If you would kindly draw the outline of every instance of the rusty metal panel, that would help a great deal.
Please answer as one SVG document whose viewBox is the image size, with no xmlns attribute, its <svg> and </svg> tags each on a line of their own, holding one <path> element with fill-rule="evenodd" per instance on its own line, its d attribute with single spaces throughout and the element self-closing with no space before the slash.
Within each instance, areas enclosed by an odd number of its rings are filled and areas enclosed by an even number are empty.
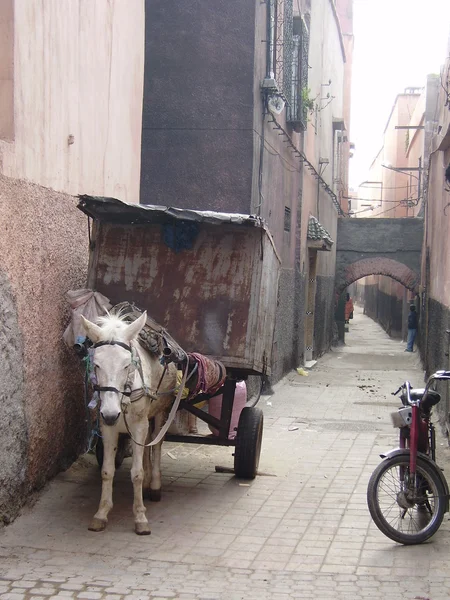
<svg viewBox="0 0 450 600">
<path fill-rule="evenodd" d="M 112 303 L 127 300 L 148 311 L 149 315 L 165 327 L 187 352 L 194 351 L 221 359 L 227 367 L 243 369 L 249 372 L 270 372 L 270 364 L 280 263 L 269 234 L 263 229 L 243 227 L 235 224 L 218 226 L 202 223 L 191 248 L 176 252 L 166 245 L 161 224 L 125 224 L 96 221 L 94 231 L 95 247 L 89 266 L 89 285 L 109 297 Z"/>
</svg>

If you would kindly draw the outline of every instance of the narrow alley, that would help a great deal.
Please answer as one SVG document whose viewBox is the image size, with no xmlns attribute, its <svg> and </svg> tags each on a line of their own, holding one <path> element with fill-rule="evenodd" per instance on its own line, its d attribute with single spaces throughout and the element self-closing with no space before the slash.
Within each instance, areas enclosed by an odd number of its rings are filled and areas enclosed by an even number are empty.
<svg viewBox="0 0 450 600">
<path fill-rule="evenodd" d="M 55 598 L 90 600 L 136 600 L 149 598 L 279 600 L 301 598 L 314 600 L 401 599 L 443 600 L 450 598 L 450 525 L 447 514 L 438 533 L 425 545 L 405 548 L 385 538 L 371 522 L 365 499 L 368 478 L 379 461 L 379 452 L 396 447 L 396 434 L 388 416 L 399 404 L 390 394 L 407 378 L 417 386 L 423 385 L 423 375 L 417 354 L 404 353 L 404 343 L 391 339 L 357 307 L 345 344 L 322 357 L 305 377 L 293 372 L 275 386 L 275 393 L 260 400 L 266 419 L 259 476 L 252 482 L 237 481 L 231 474 L 215 473 L 215 465 L 232 466 L 231 450 L 227 448 L 166 444 L 163 450 L 163 497 L 161 503 L 146 503 L 153 535 L 139 538 L 133 533 L 132 498 L 128 458 L 117 473 L 114 494 L 115 504 L 105 533 L 92 533 L 86 529 L 96 509 L 100 491 L 100 473 L 92 455 L 83 456 L 67 471 L 58 475 L 14 523 L 0 531 L 0 600 Z M 444 438 L 438 437 L 438 463 L 442 466 L 450 465 L 450 451 Z"/>
</svg>

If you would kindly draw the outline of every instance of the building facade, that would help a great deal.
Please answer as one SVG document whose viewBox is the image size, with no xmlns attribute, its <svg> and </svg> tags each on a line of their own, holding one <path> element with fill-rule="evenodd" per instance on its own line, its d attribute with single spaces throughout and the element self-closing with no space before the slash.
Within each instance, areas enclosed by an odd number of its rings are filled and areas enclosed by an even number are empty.
<svg viewBox="0 0 450 600">
<path fill-rule="evenodd" d="M 383 145 L 370 167 L 366 181 L 361 183 L 358 192 L 359 216 L 387 217 L 394 218 L 423 217 L 430 135 L 436 102 L 436 76 L 430 76 L 424 88 L 409 88 L 397 96 L 392 109 L 384 132 Z M 379 322 L 391 336 L 406 340 L 407 332 L 407 319 L 410 303 L 415 301 L 414 294 L 408 291 L 401 283 L 382 275 L 373 275 L 358 283 L 358 295 L 363 298 L 366 313 Z M 416 307 L 420 312 L 420 301 Z"/>
<path fill-rule="evenodd" d="M 422 255 L 422 283 L 421 304 L 422 308 L 421 331 L 421 355 L 427 374 L 439 369 L 449 369 L 450 325 L 450 167 L 450 40 L 446 59 L 439 76 L 433 77 L 437 100 L 434 104 L 432 114 L 433 120 L 425 130 L 425 134 L 430 140 L 430 148 L 429 157 L 426 163 L 426 179 L 427 185 L 424 210 L 425 226 L 424 244 Z M 445 395 L 445 401 L 438 406 L 448 429 L 450 410 L 450 395 L 448 384 L 442 391 Z"/>
<path fill-rule="evenodd" d="M 0 190 L 2 235 L 0 239 L 0 356 L 4 365 L 0 378 L 3 399 L 0 432 L 0 452 L 5 459 L 0 467 L 0 521 L 12 520 L 28 494 L 73 460 L 82 448 L 85 418 L 80 369 L 73 356 L 61 343 L 68 316 L 66 291 L 85 286 L 89 227 L 76 206 L 76 194 L 113 196 L 126 201 L 259 215 L 267 221 L 282 262 L 272 366 L 273 382 L 306 359 L 321 355 L 333 343 L 335 243 L 338 217 L 347 215 L 351 57 L 353 42 L 351 0 L 234 0 L 230 2 L 157 0 L 79 0 L 32 2 L 25 0 L 4 0 L 0 5 Z"/>
<path fill-rule="evenodd" d="M 204 0 L 181 4 L 172 0 L 148 0 L 146 4 L 146 46 L 142 143 L 141 202 L 191 208 L 258 214 L 267 221 L 282 261 L 272 372 L 275 381 L 305 358 L 320 355 L 330 346 L 334 308 L 334 278 L 335 252 L 333 244 L 323 239 L 323 230 L 335 241 L 338 215 L 343 213 L 348 154 L 349 79 L 352 69 L 346 69 L 345 43 L 338 14 L 340 4 L 346 16 L 348 43 L 351 38 L 351 2 L 272 0 L 261 2 L 243 0 L 220 4 Z"/>
<path fill-rule="evenodd" d="M 85 432 L 82 384 L 78 362 L 63 345 L 62 334 L 67 323 L 68 309 L 65 295 L 68 290 L 85 286 L 88 244 L 87 224 L 77 207 L 76 193 L 118 196 L 129 201 L 139 201 L 140 150 L 144 49 L 144 4 L 139 0 L 98 0 L 86 3 L 81 0 L 30 2 L 26 0 L 3 0 L 0 4 L 0 221 L 0 343 L 2 412 L 0 418 L 0 523 L 13 519 L 28 493 L 43 485 L 48 478 L 69 464 L 79 453 Z"/>
</svg>

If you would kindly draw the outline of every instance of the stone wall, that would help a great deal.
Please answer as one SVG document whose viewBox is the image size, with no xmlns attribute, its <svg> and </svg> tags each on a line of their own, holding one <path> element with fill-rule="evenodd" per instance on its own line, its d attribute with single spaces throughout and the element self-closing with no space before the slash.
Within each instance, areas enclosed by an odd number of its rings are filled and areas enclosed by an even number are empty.
<svg viewBox="0 0 450 600">
<path fill-rule="evenodd" d="M 428 323 L 421 322 L 419 326 L 419 339 L 422 341 L 420 349 L 422 362 L 425 367 L 425 371 L 427 376 L 438 370 L 445 369 L 450 369 L 450 357 L 445 355 L 450 351 L 450 338 L 446 331 L 450 329 L 450 310 L 439 302 L 432 298 L 428 299 Z M 436 406 L 442 423 L 448 423 L 450 420 L 450 383 L 440 382 L 438 385 L 438 390 L 442 396 L 442 402 Z"/>
<path fill-rule="evenodd" d="M 393 295 L 388 294 L 379 289 L 378 285 L 364 285 L 364 313 L 379 323 L 382 327 L 391 337 L 401 339 L 403 327 L 403 301 Z"/>
<path fill-rule="evenodd" d="M 0 383 L 1 404 L 0 425 L 0 522 L 7 523 L 15 516 L 29 493 L 43 485 L 47 479 L 66 466 L 76 457 L 84 440 L 84 412 L 81 371 L 78 360 L 63 344 L 62 335 L 69 318 L 68 306 L 65 297 L 67 290 L 85 286 L 88 256 L 87 227 L 86 218 L 76 207 L 76 198 L 28 183 L 0 176 L 0 197 L 1 201 L 0 224 L 2 235 L 0 239 Z"/>
<path fill-rule="evenodd" d="M 287 372 L 296 366 L 297 360 L 295 344 L 295 322 L 297 317 L 297 313 L 295 303 L 295 288 L 294 271 L 291 269 L 282 269 L 280 275 L 277 306 L 276 323 L 274 338 L 271 381 L 276 383 Z"/>
<path fill-rule="evenodd" d="M 145 0 L 145 54 L 142 135 L 141 202 L 186 208 L 250 213 L 253 149 L 253 88 L 255 5 L 253 0 L 219 4 L 206 0 L 191 2 L 176 2 L 172 0 Z"/>
<path fill-rule="evenodd" d="M 26 478 L 27 456 L 27 442 L 28 436 L 24 402 L 24 388 L 22 361 L 23 355 L 23 342 L 18 322 L 17 307 L 14 294 L 7 274 L 0 270 L 0 358 L 2 367 L 0 371 L 0 401 L 2 409 L 0 413 L 0 455 L 2 459 L 0 463 L 0 524 L 9 521 L 16 511 L 20 503 L 17 498 L 23 497 Z"/>
<path fill-rule="evenodd" d="M 334 278 L 330 277 L 318 276 L 316 284 L 316 298 L 315 311 L 314 334 L 314 358 L 318 358 L 330 349 L 333 341 L 333 333 L 334 313 L 335 309 L 334 302 Z"/>
<path fill-rule="evenodd" d="M 336 274 L 336 285 L 339 293 L 356 280 L 368 275 L 377 274 L 391 277 L 409 289 L 416 290 L 419 280 L 423 234 L 423 219 L 418 218 L 386 219 L 339 219 L 338 226 Z"/>
</svg>

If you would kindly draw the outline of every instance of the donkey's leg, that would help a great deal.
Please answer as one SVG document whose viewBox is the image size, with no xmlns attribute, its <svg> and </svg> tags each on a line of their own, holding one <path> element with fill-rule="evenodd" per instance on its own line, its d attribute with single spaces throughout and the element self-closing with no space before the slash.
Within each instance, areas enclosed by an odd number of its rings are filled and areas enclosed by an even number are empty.
<svg viewBox="0 0 450 600">
<path fill-rule="evenodd" d="M 117 427 L 111 426 L 102 426 L 103 457 L 103 462 L 101 470 L 102 480 L 102 489 L 100 502 L 98 510 L 94 516 L 89 527 L 90 531 L 102 531 L 106 528 L 108 514 L 113 506 L 112 493 L 113 481 L 115 470 L 115 456 L 118 444 L 118 431 Z"/>
<path fill-rule="evenodd" d="M 189 433 L 197 434 L 198 432 L 197 421 L 197 417 L 191 413 L 188 413 L 188 425 Z"/>
<path fill-rule="evenodd" d="M 159 443 L 152 447 L 153 450 L 151 466 L 151 477 L 149 495 L 149 500 L 156 502 L 161 500 L 161 454 L 163 439 Z M 167 417 L 168 416 L 160 412 L 155 418 L 155 428 L 153 438 L 156 438 L 160 431 Z"/>
<path fill-rule="evenodd" d="M 143 466 L 144 446 L 148 430 L 148 421 L 146 415 L 142 422 L 137 424 L 132 433 L 133 438 L 142 445 L 133 444 L 133 453 L 131 475 L 134 491 L 134 498 L 133 509 L 135 520 L 135 532 L 139 535 L 147 535 L 151 533 L 148 521 L 145 515 L 146 511 L 143 501 L 143 490 L 144 470 Z"/>
<path fill-rule="evenodd" d="M 144 471 L 143 490 L 143 494 L 144 498 L 150 498 L 151 469 L 152 469 L 152 447 L 145 447 L 143 454 L 143 467 Z M 154 424 L 153 418 L 149 423 L 149 429 L 148 434 L 146 438 L 146 444 L 150 442 L 152 438 L 152 428 Z"/>
</svg>

